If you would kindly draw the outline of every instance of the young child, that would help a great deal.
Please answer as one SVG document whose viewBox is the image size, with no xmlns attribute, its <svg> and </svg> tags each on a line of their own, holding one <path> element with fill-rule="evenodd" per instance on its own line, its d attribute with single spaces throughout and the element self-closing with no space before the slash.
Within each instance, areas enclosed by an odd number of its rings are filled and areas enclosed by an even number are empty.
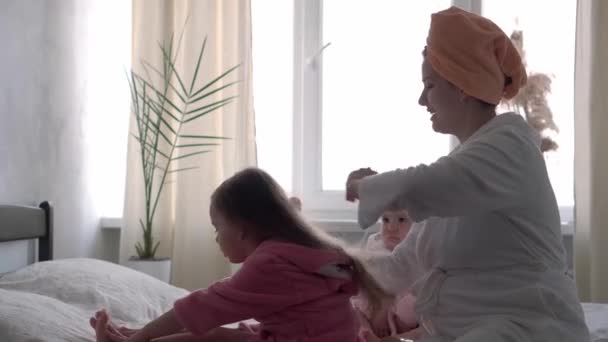
<svg viewBox="0 0 608 342">
<path fill-rule="evenodd" d="M 91 322 L 96 330 L 97 342 L 124 341 L 132 342 L 155 341 L 335 341 L 354 342 L 358 340 L 359 321 L 349 299 L 361 289 L 375 303 L 381 303 L 384 293 L 357 259 L 349 254 L 334 240 L 316 230 L 303 220 L 277 183 L 264 170 L 249 168 L 238 173 L 220 185 L 211 197 L 210 216 L 216 231 L 216 240 L 225 256 L 233 263 L 243 263 L 240 269 L 231 277 L 215 283 L 208 288 L 196 291 L 176 302 L 173 309 L 139 330 L 115 327 L 105 311 L 98 312 Z M 241 330 L 222 328 L 226 324 L 243 321 L 254 318 L 260 325 Z"/>
<path fill-rule="evenodd" d="M 299 212 L 303 211 L 302 210 L 302 202 L 299 197 L 293 196 L 291 197 L 289 197 L 288 202 Z"/>
<path fill-rule="evenodd" d="M 404 293 L 397 296 L 395 301 L 379 309 L 375 310 L 370 309 L 367 300 L 364 296 L 359 296 L 354 299 L 353 303 L 359 313 L 361 324 L 360 336 L 363 340 L 371 342 L 380 340 L 380 338 L 399 335 L 401 336 L 416 337 L 417 333 L 416 329 L 418 325 L 414 309 L 415 298 L 410 293 Z M 367 239 L 365 247 L 366 252 L 373 253 L 386 253 L 391 252 L 401 241 L 405 239 L 412 225 L 412 221 L 409 216 L 406 210 L 386 210 L 382 216 L 382 226 L 380 232 L 373 234 Z M 400 335 L 406 333 L 406 335 Z"/>
</svg>

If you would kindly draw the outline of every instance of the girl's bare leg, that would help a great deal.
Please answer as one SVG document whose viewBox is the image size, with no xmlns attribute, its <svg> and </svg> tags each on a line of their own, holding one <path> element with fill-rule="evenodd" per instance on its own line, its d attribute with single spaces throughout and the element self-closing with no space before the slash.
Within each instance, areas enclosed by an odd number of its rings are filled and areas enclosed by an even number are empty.
<svg viewBox="0 0 608 342">
<path fill-rule="evenodd" d="M 96 342 L 112 342 L 110 338 L 106 334 L 109 318 L 105 311 L 101 311 L 96 314 L 95 318 L 91 318 L 90 324 L 95 326 L 94 327 L 96 335 Z"/>
<path fill-rule="evenodd" d="M 155 339 L 150 342 L 246 342 L 253 334 L 234 329 L 224 328 L 216 328 L 204 336 L 196 336 L 189 333 L 182 333 Z"/>
<path fill-rule="evenodd" d="M 117 326 L 110 321 L 112 320 L 109 320 L 107 324 L 108 326 L 112 326 L 113 329 L 126 337 L 128 337 L 132 336 L 139 331 L 137 330 L 139 329 L 134 329 L 128 328 L 124 326 Z M 95 317 L 91 317 L 89 321 L 90 324 L 93 329 L 96 329 L 97 320 Z"/>
<path fill-rule="evenodd" d="M 252 333 L 239 330 L 220 327 L 212 330 L 207 334 L 203 336 L 196 336 L 186 332 L 162 337 L 151 340 L 151 342 L 238 342 L 246 342 L 252 335 Z M 99 310 L 90 320 L 91 326 L 95 329 L 97 342 L 114 342 L 108 334 L 108 327 L 112 328 L 113 333 L 116 333 L 122 337 L 120 340 L 126 340 L 138 330 L 129 328 L 111 326 L 109 315 L 103 310 Z"/>
</svg>

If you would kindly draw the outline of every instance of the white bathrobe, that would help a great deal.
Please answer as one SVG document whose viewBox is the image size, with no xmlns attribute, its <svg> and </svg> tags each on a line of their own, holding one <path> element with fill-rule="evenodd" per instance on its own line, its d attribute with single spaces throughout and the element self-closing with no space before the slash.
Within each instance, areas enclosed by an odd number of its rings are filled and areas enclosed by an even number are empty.
<svg viewBox="0 0 608 342">
<path fill-rule="evenodd" d="M 394 205 L 407 210 L 416 223 L 405 240 L 389 256 L 375 257 L 369 261 L 372 272 L 387 289 L 397 293 L 409 288 L 417 298 L 416 309 L 428 334 L 423 341 L 494 342 L 506 341 L 559 342 L 586 342 L 590 340 L 574 282 L 567 274 L 558 208 L 540 149 L 540 137 L 518 114 L 501 114 L 482 127 L 449 155 L 433 163 L 385 173 L 363 179 L 359 187 L 359 224 L 365 228 L 376 222 L 385 208 Z"/>
</svg>

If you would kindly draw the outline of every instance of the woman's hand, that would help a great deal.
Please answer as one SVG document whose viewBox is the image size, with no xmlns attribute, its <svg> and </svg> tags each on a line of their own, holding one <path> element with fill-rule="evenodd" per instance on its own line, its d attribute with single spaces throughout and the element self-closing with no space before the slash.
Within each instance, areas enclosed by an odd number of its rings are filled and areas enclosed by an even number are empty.
<svg viewBox="0 0 608 342">
<path fill-rule="evenodd" d="M 346 186 L 346 200 L 352 202 L 359 199 L 359 181 L 364 178 L 370 176 L 377 174 L 378 173 L 370 168 L 361 168 L 350 173 L 347 179 Z"/>
</svg>

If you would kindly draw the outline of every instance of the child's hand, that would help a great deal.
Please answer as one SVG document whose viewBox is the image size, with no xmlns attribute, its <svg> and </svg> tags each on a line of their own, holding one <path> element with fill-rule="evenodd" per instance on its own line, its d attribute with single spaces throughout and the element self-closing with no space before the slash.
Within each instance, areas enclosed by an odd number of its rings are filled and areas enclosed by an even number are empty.
<svg viewBox="0 0 608 342">
<path fill-rule="evenodd" d="M 400 337 L 406 339 L 416 340 L 420 339 L 424 335 L 424 331 L 422 327 L 418 327 L 414 329 L 413 329 L 402 334 L 397 335 L 397 337 Z"/>
<path fill-rule="evenodd" d="M 369 320 L 372 329 L 375 335 L 381 338 L 386 337 L 391 335 L 391 330 L 389 325 L 388 316 L 388 308 L 384 308 L 379 310 L 372 315 Z"/>
<path fill-rule="evenodd" d="M 350 173 L 347 179 L 346 186 L 346 197 L 347 201 L 353 202 L 359 198 L 358 189 L 359 181 L 365 177 L 377 174 L 378 173 L 370 168 L 361 168 Z"/>
<path fill-rule="evenodd" d="M 371 331 L 367 329 L 360 331 L 360 337 L 363 341 L 368 342 L 379 342 L 382 340 Z"/>
<path fill-rule="evenodd" d="M 414 340 L 406 338 L 395 336 L 390 336 L 385 338 L 384 338 L 379 342 L 414 342 Z"/>
<path fill-rule="evenodd" d="M 374 333 L 368 330 L 365 330 L 360 333 L 360 337 L 363 341 L 368 342 L 413 342 L 414 340 L 404 337 L 400 335 L 396 336 L 389 336 L 381 339 L 373 334 Z"/>
</svg>

